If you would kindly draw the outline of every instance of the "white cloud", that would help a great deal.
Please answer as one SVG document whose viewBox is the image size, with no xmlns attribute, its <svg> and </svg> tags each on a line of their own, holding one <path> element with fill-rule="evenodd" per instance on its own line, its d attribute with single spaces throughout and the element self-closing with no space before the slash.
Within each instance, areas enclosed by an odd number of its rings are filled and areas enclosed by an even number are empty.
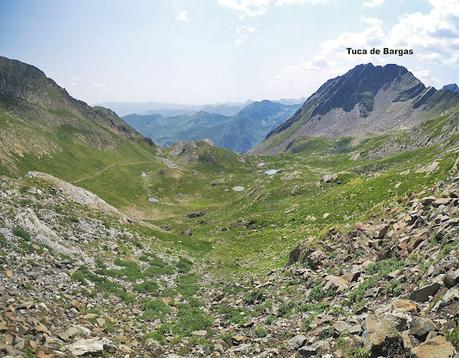
<svg viewBox="0 0 459 358">
<path fill-rule="evenodd" d="M 415 68 L 417 69 L 412 69 L 413 74 L 419 79 L 427 86 L 434 86 L 438 87 L 440 85 L 440 81 L 435 77 L 432 75 L 430 71 L 423 69 L 419 69 Z"/>
<path fill-rule="evenodd" d="M 366 7 L 375 7 L 384 4 L 385 0 L 367 0 L 363 2 L 363 6 Z"/>
<path fill-rule="evenodd" d="M 255 32 L 256 30 L 260 25 L 259 24 L 254 26 L 250 25 L 239 25 L 236 30 L 238 34 L 238 38 L 235 40 L 235 44 L 238 45 L 244 45 L 250 34 Z"/>
<path fill-rule="evenodd" d="M 176 20 L 189 23 L 191 21 L 186 10 L 183 10 L 179 12 L 176 18 Z"/>
<path fill-rule="evenodd" d="M 105 84 L 103 83 L 96 83 L 92 85 L 92 88 L 101 88 L 105 87 Z"/>
<path fill-rule="evenodd" d="M 312 5 L 325 3 L 331 0 L 218 0 L 218 2 L 221 6 L 240 12 L 242 17 L 249 16 L 254 16 L 261 15 L 265 14 L 267 10 L 270 6 L 277 5 L 277 6 L 284 5 L 303 5 L 308 4 Z"/>
<path fill-rule="evenodd" d="M 380 19 L 366 17 L 361 19 L 365 27 L 361 32 L 343 32 L 334 39 L 322 42 L 318 53 L 304 62 L 288 66 L 282 69 L 275 79 L 280 80 L 290 78 L 296 78 L 309 79 L 315 82 L 313 86 L 318 86 L 323 81 L 331 77 L 343 73 L 356 64 L 370 62 L 378 64 L 385 63 L 389 60 L 400 63 L 407 58 L 398 57 L 364 55 L 348 55 L 345 48 L 351 47 L 355 49 L 366 49 L 386 47 L 392 48 L 413 49 L 415 57 L 423 62 L 435 62 L 459 67 L 459 0 L 427 0 L 433 8 L 426 14 L 418 12 L 402 15 L 394 26 L 386 32 L 383 27 L 383 23 Z M 415 71 L 421 80 L 425 80 L 427 84 L 438 84 L 437 80 L 426 71 Z"/>
<path fill-rule="evenodd" d="M 78 82 L 80 82 L 80 78 L 77 76 L 73 76 L 75 77 L 72 77 L 68 83 L 69 86 L 74 87 L 78 87 L 80 83 Z"/>
</svg>

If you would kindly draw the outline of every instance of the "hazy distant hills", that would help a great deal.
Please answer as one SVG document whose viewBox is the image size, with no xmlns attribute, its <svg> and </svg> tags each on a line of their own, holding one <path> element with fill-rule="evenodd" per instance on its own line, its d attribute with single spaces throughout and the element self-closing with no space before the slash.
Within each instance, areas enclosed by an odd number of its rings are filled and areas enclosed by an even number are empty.
<svg viewBox="0 0 459 358">
<path fill-rule="evenodd" d="M 183 140 L 195 140 L 210 139 L 217 145 L 238 152 L 245 152 L 261 141 L 268 132 L 292 116 L 300 106 L 299 104 L 283 104 L 279 102 L 265 100 L 257 102 L 250 103 L 233 116 L 228 116 L 217 113 L 210 113 L 206 111 L 199 111 L 190 115 L 186 114 L 166 117 L 159 114 L 143 115 L 133 114 L 122 117 L 126 122 L 142 134 L 152 139 L 163 146 L 168 146 Z"/>
<path fill-rule="evenodd" d="M 159 114 L 165 117 L 185 115 L 191 115 L 197 112 L 202 111 L 230 116 L 234 115 L 240 111 L 244 106 L 251 103 L 251 101 L 244 103 L 233 103 L 213 104 L 197 105 L 175 104 L 152 102 L 105 102 L 100 105 L 111 109 L 119 115 L 123 116 L 134 113 L 139 114 Z"/>
<path fill-rule="evenodd" d="M 299 111 L 287 121 L 281 124 L 268 134 L 267 138 L 258 146 L 254 148 L 253 153 L 276 153 L 287 149 L 296 141 L 306 137 L 323 137 L 336 138 L 348 136 L 359 137 L 382 134 L 395 130 L 411 128 L 435 116 L 439 116 L 457 110 L 459 102 L 459 96 L 455 91 L 456 87 L 452 85 L 446 86 L 445 90 L 437 90 L 432 87 L 427 87 L 404 67 L 393 64 L 382 66 L 375 66 L 370 63 L 356 66 L 345 74 L 329 80 L 322 85 L 317 91 L 308 98 Z"/>
<path fill-rule="evenodd" d="M 220 103 L 197 105 L 151 102 L 105 102 L 100 104 L 100 105 L 111 109 L 120 116 L 125 116 L 131 114 L 159 114 L 164 117 L 178 116 L 183 115 L 192 115 L 197 112 L 201 111 L 229 116 L 234 116 L 246 106 L 254 102 L 251 99 L 244 102 L 236 102 Z M 303 104 L 306 98 L 291 99 L 287 98 L 274 101 L 286 105 L 299 105 Z"/>
</svg>

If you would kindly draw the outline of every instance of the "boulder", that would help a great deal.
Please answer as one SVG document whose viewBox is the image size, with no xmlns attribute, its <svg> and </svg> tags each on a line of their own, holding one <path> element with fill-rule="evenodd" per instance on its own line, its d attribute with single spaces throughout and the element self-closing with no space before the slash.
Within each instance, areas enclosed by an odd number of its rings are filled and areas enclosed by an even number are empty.
<svg viewBox="0 0 459 358">
<path fill-rule="evenodd" d="M 418 289 L 412 292 L 411 291 L 410 298 L 411 300 L 422 303 L 428 301 L 430 297 L 435 295 L 441 287 L 440 283 L 436 282 Z"/>
<path fill-rule="evenodd" d="M 346 334 L 344 333 L 349 333 L 352 327 L 345 322 L 343 321 L 338 321 L 334 323 L 332 327 L 338 334 L 339 335 Z"/>
<path fill-rule="evenodd" d="M 321 180 L 325 183 L 328 183 L 336 181 L 338 176 L 336 175 L 338 174 L 335 173 L 331 174 L 327 174 L 323 176 Z"/>
<path fill-rule="evenodd" d="M 115 353 L 116 349 L 112 342 L 107 339 L 103 338 L 102 339 L 98 338 L 93 338 L 91 339 L 83 339 L 76 342 L 72 344 L 65 346 L 68 352 L 75 356 L 99 355 L 101 355 L 105 352 L 106 353 Z"/>
<path fill-rule="evenodd" d="M 454 357 L 455 351 L 453 345 L 449 342 L 442 336 L 436 336 L 426 342 L 422 343 L 417 347 L 412 350 L 414 357 L 419 358 L 450 358 Z"/>
<path fill-rule="evenodd" d="M 448 290 L 441 299 L 441 300 L 436 303 L 432 310 L 435 311 L 443 307 L 449 306 L 451 304 L 456 301 L 459 301 L 459 288 L 455 287 L 453 287 Z"/>
<path fill-rule="evenodd" d="M 331 275 L 326 276 L 326 283 L 324 287 L 325 290 L 336 289 L 337 292 L 343 292 L 347 290 L 349 286 L 349 282 L 343 278 Z"/>
<path fill-rule="evenodd" d="M 418 306 L 416 302 L 410 300 L 402 299 L 396 299 L 392 302 L 392 306 L 395 311 L 402 312 L 415 312 L 418 310 Z"/>
<path fill-rule="evenodd" d="M 296 350 L 302 346 L 305 342 L 307 338 L 306 337 L 306 336 L 300 334 L 292 338 L 288 341 L 287 346 L 290 350 Z"/>
<path fill-rule="evenodd" d="M 369 315 L 366 320 L 366 332 L 367 336 L 366 345 L 371 352 L 372 356 L 377 357 L 381 356 L 386 357 L 398 354 L 402 354 L 404 351 L 404 343 L 399 331 L 402 327 L 399 327 L 399 323 L 395 317 L 388 315 L 385 318 L 373 315 Z"/>
<path fill-rule="evenodd" d="M 83 326 L 79 325 L 69 327 L 67 330 L 58 333 L 59 338 L 60 338 L 64 341 L 69 341 L 75 337 L 86 337 L 84 338 L 90 337 L 91 333 L 91 330 Z"/>
<path fill-rule="evenodd" d="M 308 345 L 301 347 L 298 351 L 300 357 L 305 358 L 314 356 L 317 352 L 317 347 L 311 346 L 312 345 Z"/>
<path fill-rule="evenodd" d="M 191 218 L 196 218 L 204 216 L 206 213 L 202 211 L 193 211 L 195 212 L 191 212 L 187 214 L 186 213 L 186 217 Z"/>
<path fill-rule="evenodd" d="M 414 317 L 411 322 L 409 332 L 418 339 L 422 341 L 426 338 L 429 332 L 437 330 L 436 326 L 430 319 L 426 318 L 418 317 Z"/>
<path fill-rule="evenodd" d="M 445 274 L 443 281 L 446 287 L 451 288 L 458 284 L 459 284 L 459 269 L 455 269 L 457 270 L 452 270 Z"/>
</svg>

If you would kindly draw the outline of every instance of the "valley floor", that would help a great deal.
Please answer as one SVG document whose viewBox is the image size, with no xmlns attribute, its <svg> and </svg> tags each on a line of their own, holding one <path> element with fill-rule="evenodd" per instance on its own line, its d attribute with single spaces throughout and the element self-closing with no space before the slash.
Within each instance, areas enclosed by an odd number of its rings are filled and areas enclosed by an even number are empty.
<svg viewBox="0 0 459 358">
<path fill-rule="evenodd" d="M 73 183 L 99 194 L 106 202 L 83 189 L 37 174 L 15 179 L 2 176 L 0 184 L 0 282 L 1 287 L 0 356 L 51 357 L 60 356 L 175 357 L 320 357 L 453 357 L 459 345 L 459 185 L 457 144 L 443 144 L 379 157 L 372 141 L 327 143 L 319 140 L 309 143 L 307 154 L 244 158 L 201 144 L 183 157 L 164 152 L 158 165 L 143 163 L 107 167 Z M 122 192 L 128 177 L 135 183 Z M 243 191 L 233 191 L 235 186 L 243 186 Z M 157 199 L 156 203 L 147 202 L 150 197 Z"/>
</svg>

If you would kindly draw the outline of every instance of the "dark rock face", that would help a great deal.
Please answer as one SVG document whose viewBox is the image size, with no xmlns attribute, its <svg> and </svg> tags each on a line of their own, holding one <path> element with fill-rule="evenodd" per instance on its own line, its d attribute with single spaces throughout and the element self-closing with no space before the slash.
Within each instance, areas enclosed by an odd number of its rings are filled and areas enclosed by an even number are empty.
<svg viewBox="0 0 459 358">
<path fill-rule="evenodd" d="M 381 66 L 375 66 L 371 63 L 359 65 L 342 75 L 327 81 L 313 94 L 306 101 L 300 109 L 289 119 L 271 131 L 262 143 L 250 151 L 255 154 L 273 154 L 283 151 L 288 151 L 299 141 L 303 138 L 316 137 L 340 138 L 345 137 L 358 137 L 382 134 L 395 130 L 404 130 L 414 128 L 430 118 L 435 118 L 443 114 L 454 112 L 459 101 L 459 94 L 452 91 L 455 87 L 451 86 L 449 91 L 427 87 L 409 71 L 405 67 L 392 64 Z"/>
<path fill-rule="evenodd" d="M 456 93 L 459 93 L 459 86 L 455 83 L 451 83 L 453 84 L 448 84 L 442 87 L 442 90 L 445 91 Z"/>
<path fill-rule="evenodd" d="M 365 117 L 373 110 L 374 100 L 374 96 L 382 89 L 386 89 L 395 81 L 401 81 L 401 77 L 407 77 L 414 85 L 403 92 L 402 96 L 396 97 L 399 101 L 403 99 L 405 100 L 413 97 L 413 95 L 418 94 L 426 87 L 418 80 L 404 67 L 391 64 L 383 67 L 379 66 L 375 67 L 371 63 L 364 65 L 358 65 L 344 75 L 328 81 L 318 90 L 314 96 L 318 97 L 319 103 L 312 113 L 312 116 L 325 114 L 334 108 L 342 108 L 345 112 L 349 112 L 358 104 L 360 104 L 360 116 Z"/>
<path fill-rule="evenodd" d="M 359 113 L 361 117 L 367 117 L 374 107 L 374 98 L 379 91 L 387 89 L 391 86 L 399 89 L 398 95 L 393 98 L 393 102 L 402 102 L 414 98 L 425 90 L 425 86 L 410 72 L 404 67 L 393 64 L 383 66 L 375 66 L 371 63 L 356 66 L 345 74 L 329 80 L 319 88 L 317 92 L 310 96 L 299 111 L 291 118 L 268 134 L 267 138 L 276 134 L 288 128 L 294 123 L 309 113 L 309 117 L 319 116 L 324 115 L 333 109 L 342 109 L 346 112 L 351 112 L 357 105 L 359 108 Z"/>
</svg>

